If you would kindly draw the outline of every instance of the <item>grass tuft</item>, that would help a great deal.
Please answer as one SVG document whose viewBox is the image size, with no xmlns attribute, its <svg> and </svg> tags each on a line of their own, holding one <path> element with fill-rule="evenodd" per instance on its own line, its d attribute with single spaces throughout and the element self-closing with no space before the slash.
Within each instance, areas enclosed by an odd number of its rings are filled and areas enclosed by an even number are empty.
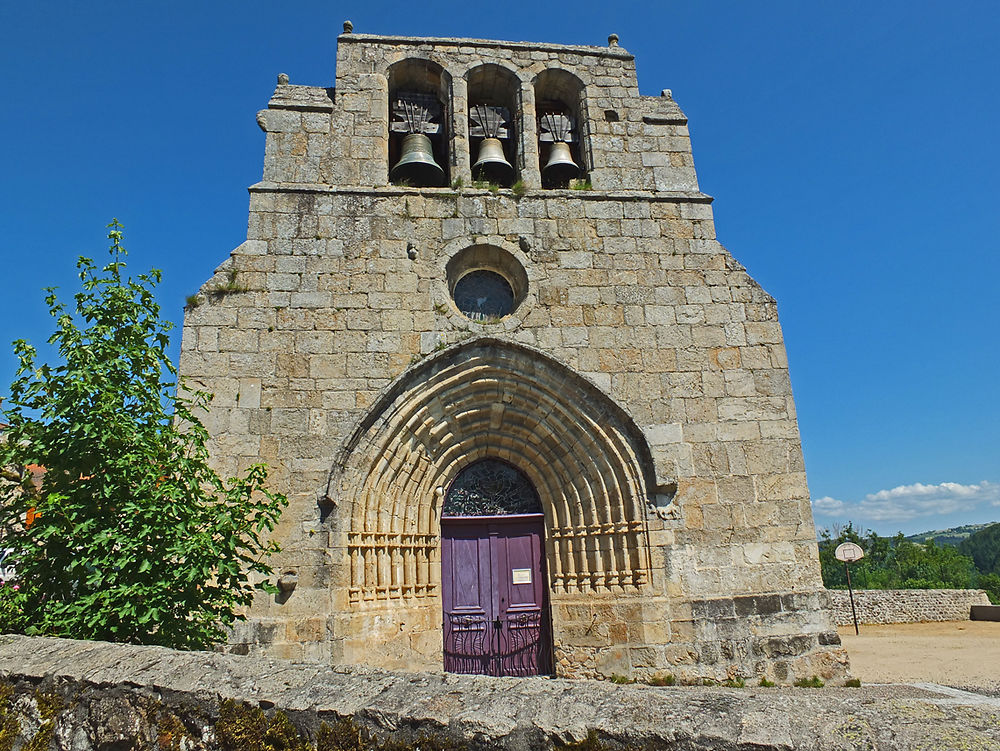
<svg viewBox="0 0 1000 751">
<path fill-rule="evenodd" d="M 801 678 L 795 681 L 793 685 L 796 687 L 809 688 L 822 688 L 825 684 L 819 677 L 814 675 L 810 678 Z"/>
</svg>

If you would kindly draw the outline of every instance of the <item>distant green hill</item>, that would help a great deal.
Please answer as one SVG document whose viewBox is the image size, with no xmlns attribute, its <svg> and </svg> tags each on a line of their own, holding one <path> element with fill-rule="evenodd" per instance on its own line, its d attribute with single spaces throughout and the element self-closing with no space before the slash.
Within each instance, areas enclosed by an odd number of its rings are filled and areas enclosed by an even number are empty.
<svg viewBox="0 0 1000 751">
<path fill-rule="evenodd" d="M 988 523 L 964 525 L 943 530 L 936 530 L 923 532 L 908 536 L 904 538 L 910 542 L 921 543 L 933 538 L 936 544 L 943 545 L 957 546 L 971 536 L 989 527 L 997 525 L 997 521 Z"/>
</svg>

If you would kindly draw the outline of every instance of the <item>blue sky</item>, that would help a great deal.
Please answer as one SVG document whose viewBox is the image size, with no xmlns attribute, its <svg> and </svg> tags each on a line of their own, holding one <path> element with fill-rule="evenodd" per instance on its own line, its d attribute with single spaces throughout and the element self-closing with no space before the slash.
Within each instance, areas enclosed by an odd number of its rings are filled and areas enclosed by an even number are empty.
<svg viewBox="0 0 1000 751">
<path fill-rule="evenodd" d="M 75 290 L 74 258 L 103 253 L 107 221 L 116 216 L 124 223 L 132 270 L 164 269 L 160 298 L 165 315 L 180 324 L 183 302 L 246 235 L 247 187 L 260 178 L 264 138 L 254 121 L 282 71 L 295 83 L 333 85 L 336 36 L 348 16 L 359 32 L 604 44 L 612 31 L 636 58 L 644 95 L 670 88 L 688 116 L 702 190 L 714 196 L 718 237 L 779 302 L 817 522 L 821 527 L 851 521 L 888 534 L 1000 519 L 1000 273 L 1000 157 L 997 134 L 1000 117 L 1000 12 L 995 2 L 784 2 L 505 4 L 374 2 L 352 5 L 324 2 L 36 2 L 0 7 L 0 58 L 7 88 L 0 125 L 0 259 L 5 270 L 0 318 L 0 394 L 16 367 L 7 342 L 21 336 L 40 344 L 51 331 L 40 288 L 57 284 L 67 297 Z"/>
</svg>

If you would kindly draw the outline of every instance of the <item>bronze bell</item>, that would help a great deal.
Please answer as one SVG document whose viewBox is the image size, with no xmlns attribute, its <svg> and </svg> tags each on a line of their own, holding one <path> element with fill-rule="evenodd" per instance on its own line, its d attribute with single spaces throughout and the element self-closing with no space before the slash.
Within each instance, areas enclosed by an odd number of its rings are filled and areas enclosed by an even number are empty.
<svg viewBox="0 0 1000 751">
<path fill-rule="evenodd" d="M 472 168 L 472 173 L 475 179 L 482 180 L 505 187 L 510 187 L 513 183 L 515 175 L 514 168 L 506 159 L 501 142 L 498 138 L 486 137 L 481 141 L 478 159 Z"/>
<path fill-rule="evenodd" d="M 553 141 L 548 161 L 542 170 L 543 182 L 550 185 L 566 185 L 570 179 L 578 177 L 580 173 L 580 167 L 573 161 L 569 144 L 562 141 Z"/>
<path fill-rule="evenodd" d="M 409 133 L 404 138 L 402 144 L 402 156 L 390 172 L 390 181 L 395 182 L 404 182 L 415 187 L 439 187 L 444 185 L 445 179 L 444 169 L 434 161 L 432 145 L 429 137 L 423 133 Z"/>
</svg>

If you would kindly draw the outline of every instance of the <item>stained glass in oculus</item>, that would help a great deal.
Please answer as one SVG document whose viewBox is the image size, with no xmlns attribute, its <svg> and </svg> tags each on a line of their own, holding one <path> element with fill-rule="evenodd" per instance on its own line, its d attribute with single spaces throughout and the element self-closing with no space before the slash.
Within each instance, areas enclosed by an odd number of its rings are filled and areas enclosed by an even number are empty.
<svg viewBox="0 0 1000 751">
<path fill-rule="evenodd" d="M 510 465 L 497 460 L 487 459 L 473 463 L 461 471 L 452 483 L 445 498 L 442 516 L 484 516 L 541 513 L 542 509 L 536 492 L 530 481 L 519 471 Z"/>
<path fill-rule="evenodd" d="M 454 285 L 453 296 L 457 306 L 468 318 L 479 319 L 501 317 L 511 312 L 514 307 L 514 293 L 510 284 L 502 275 L 489 270 L 476 270 L 465 275 Z"/>
</svg>

